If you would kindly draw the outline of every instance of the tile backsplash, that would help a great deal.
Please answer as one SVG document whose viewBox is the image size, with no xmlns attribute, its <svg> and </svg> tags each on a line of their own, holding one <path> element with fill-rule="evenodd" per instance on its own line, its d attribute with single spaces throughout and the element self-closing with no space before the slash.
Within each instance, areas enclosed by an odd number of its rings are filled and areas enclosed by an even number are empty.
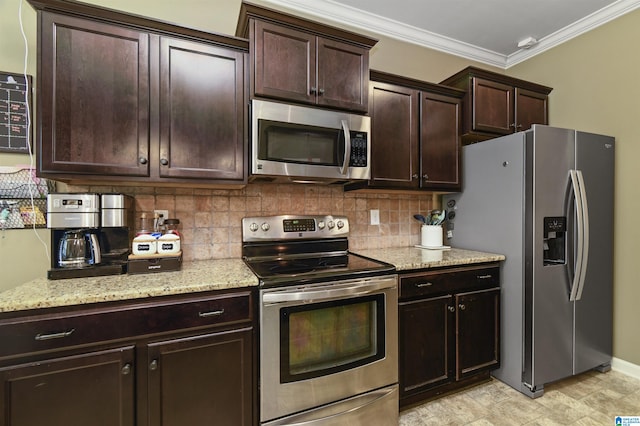
<svg viewBox="0 0 640 426">
<path fill-rule="evenodd" d="M 70 192 L 118 192 L 132 195 L 135 199 L 136 219 L 144 212 L 153 217 L 153 209 L 169 210 L 169 216 L 180 220 L 179 230 L 183 236 L 182 246 L 184 260 L 200 260 L 241 256 L 241 218 L 249 216 L 288 214 L 327 214 L 348 216 L 351 226 L 349 244 L 352 250 L 375 248 L 402 247 L 419 243 L 420 225 L 412 216 L 417 213 L 425 214 L 428 210 L 439 207 L 439 197 L 430 193 L 392 193 L 344 192 L 341 186 L 327 186 L 292 184 L 250 184 L 243 188 L 235 190 L 151 187 L 69 186 L 66 190 Z M 380 225 L 370 225 L 369 213 L 370 209 L 379 209 Z"/>
</svg>

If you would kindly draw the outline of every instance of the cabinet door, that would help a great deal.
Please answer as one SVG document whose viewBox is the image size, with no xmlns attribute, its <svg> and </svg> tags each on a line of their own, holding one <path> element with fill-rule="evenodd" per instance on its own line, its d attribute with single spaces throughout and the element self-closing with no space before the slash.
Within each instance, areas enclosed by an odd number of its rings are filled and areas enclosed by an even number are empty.
<svg viewBox="0 0 640 426">
<path fill-rule="evenodd" d="M 38 113 L 39 127 L 39 168 L 42 173 L 75 173 L 104 175 L 147 176 L 149 172 L 149 43 L 147 34 L 125 28 L 82 19 L 42 12 L 41 18 L 38 79 L 39 85 Z"/>
<path fill-rule="evenodd" d="M 421 116 L 421 188 L 457 190 L 461 189 L 460 156 L 460 117 L 462 104 L 460 99 L 428 93 L 422 93 Z"/>
<path fill-rule="evenodd" d="M 529 130 L 532 124 L 548 124 L 547 117 L 548 96 L 543 94 L 519 88 L 515 88 L 515 115 L 516 131 Z"/>
<path fill-rule="evenodd" d="M 0 426 L 32 426 L 36 425 L 59 426 L 133 426 L 135 422 L 134 401 L 134 374 L 132 368 L 134 357 L 134 349 L 130 346 L 114 349 L 28 363 L 0 369 Z"/>
<path fill-rule="evenodd" d="M 212 424 L 229 425 L 250 425 L 252 421 L 252 409 L 253 383 L 251 328 L 196 336 L 148 344 L 148 359 L 149 425 L 175 426 Z"/>
<path fill-rule="evenodd" d="M 318 56 L 317 101 L 319 105 L 334 107 L 366 112 L 368 108 L 369 74 L 368 50 L 363 48 L 319 37 L 317 43 Z"/>
<path fill-rule="evenodd" d="M 316 95 L 316 37 L 308 33 L 256 20 L 254 29 L 255 33 L 251 46 L 255 72 L 253 76 L 253 91 L 255 95 L 285 99 L 307 103 L 315 103 Z"/>
<path fill-rule="evenodd" d="M 419 91 L 395 85 L 375 82 L 371 86 L 371 104 L 370 108 L 372 119 L 371 128 L 371 163 L 371 178 L 373 185 L 400 188 L 418 188 L 419 182 L 418 124 Z"/>
<path fill-rule="evenodd" d="M 245 67 L 244 62 L 245 54 L 235 50 L 199 43 L 162 37 L 160 43 L 160 155 L 159 176 L 164 177 L 176 177 L 233 180 L 242 181 L 245 177 L 244 158 L 246 137 L 245 132 L 246 106 L 244 84 Z"/>
<path fill-rule="evenodd" d="M 456 379 L 460 379 L 478 372 L 499 368 L 499 310 L 500 288 L 488 290 L 456 294 L 455 298 L 456 306 L 457 328 L 456 332 L 457 338 L 457 362 Z"/>
<path fill-rule="evenodd" d="M 399 303 L 399 326 L 400 334 L 399 345 L 400 367 L 399 376 L 401 397 L 446 383 L 452 380 L 454 369 L 452 364 L 455 340 L 454 334 L 452 306 L 452 297 L 448 295 L 440 297 L 409 302 Z"/>
<path fill-rule="evenodd" d="M 475 77 L 473 77 L 473 84 L 472 126 L 474 131 L 487 132 L 497 134 L 508 134 L 513 132 L 513 102 L 514 90 L 511 86 Z"/>
</svg>

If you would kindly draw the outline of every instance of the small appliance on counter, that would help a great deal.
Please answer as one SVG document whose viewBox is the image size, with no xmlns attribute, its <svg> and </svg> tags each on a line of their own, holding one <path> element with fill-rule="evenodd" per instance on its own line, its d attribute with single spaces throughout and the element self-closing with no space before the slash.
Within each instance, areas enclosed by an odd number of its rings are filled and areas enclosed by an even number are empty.
<svg viewBox="0 0 640 426">
<path fill-rule="evenodd" d="M 122 194 L 72 193 L 54 193 L 47 196 L 47 227 L 51 229 L 51 245 L 53 253 L 51 260 L 51 267 L 47 275 L 49 279 L 57 279 L 122 274 L 127 270 L 127 257 L 130 251 L 129 244 L 132 232 L 133 212 L 133 198 Z"/>
</svg>

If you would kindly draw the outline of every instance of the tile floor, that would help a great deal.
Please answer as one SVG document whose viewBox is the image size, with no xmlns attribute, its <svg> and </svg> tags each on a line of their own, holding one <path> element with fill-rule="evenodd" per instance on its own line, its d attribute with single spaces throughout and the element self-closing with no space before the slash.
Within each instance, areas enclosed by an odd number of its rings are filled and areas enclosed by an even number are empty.
<svg viewBox="0 0 640 426">
<path fill-rule="evenodd" d="M 532 425 L 539 426 L 554 425 L 615 426 L 614 417 L 619 416 L 640 416 L 640 380 L 631 377 L 615 371 L 611 371 L 605 374 L 593 371 L 545 386 L 544 396 L 536 399 L 531 399 L 499 381 L 494 380 L 412 408 L 400 413 L 400 426 L 449 425 L 472 425 L 476 426 L 493 425 Z"/>
</svg>

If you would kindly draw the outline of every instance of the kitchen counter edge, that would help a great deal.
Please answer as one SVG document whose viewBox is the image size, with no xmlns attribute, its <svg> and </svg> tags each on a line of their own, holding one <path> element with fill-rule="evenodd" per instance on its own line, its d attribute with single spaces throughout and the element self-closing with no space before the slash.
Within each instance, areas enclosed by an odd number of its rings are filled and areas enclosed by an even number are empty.
<svg viewBox="0 0 640 426">
<path fill-rule="evenodd" d="M 205 291 L 224 290 L 258 286 L 258 279 L 240 258 L 225 259 L 207 260 L 184 262 L 180 271 L 143 274 L 129 274 L 55 280 L 49 280 L 43 277 L 0 292 L 0 313 L 34 309 L 58 307 L 103 302 L 139 299 L 150 297 L 182 294 Z"/>
<path fill-rule="evenodd" d="M 151 297 L 184 294 L 204 291 L 227 290 L 258 286 L 258 279 L 240 258 L 221 259 L 184 262 L 180 271 L 144 274 L 130 274 L 56 280 L 49 280 L 43 277 L 0 292 L 0 313 L 94 303 L 139 299 Z M 385 262 L 394 265 L 399 272 L 418 269 L 423 269 L 500 261 L 505 259 L 504 255 L 452 248 L 443 250 L 432 250 L 409 247 L 355 250 L 354 253 Z"/>
<path fill-rule="evenodd" d="M 354 253 L 388 263 L 394 265 L 398 272 L 421 269 L 455 266 L 501 261 L 505 260 L 505 256 L 501 254 L 490 253 L 456 248 L 442 249 L 426 249 L 414 247 L 403 247 L 401 248 L 388 248 L 357 250 L 353 250 Z"/>
</svg>

